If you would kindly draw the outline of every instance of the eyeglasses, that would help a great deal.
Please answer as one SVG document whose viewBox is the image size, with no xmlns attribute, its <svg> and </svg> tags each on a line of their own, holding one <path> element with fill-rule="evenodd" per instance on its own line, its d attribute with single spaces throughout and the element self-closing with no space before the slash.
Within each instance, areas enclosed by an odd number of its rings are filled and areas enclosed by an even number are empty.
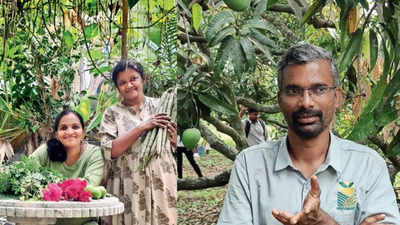
<svg viewBox="0 0 400 225">
<path fill-rule="evenodd" d="M 317 86 L 309 88 L 304 88 L 293 86 L 292 86 L 284 89 L 283 91 L 287 96 L 294 97 L 299 97 L 303 96 L 305 91 L 307 90 L 311 96 L 318 96 L 318 97 L 322 96 L 326 94 L 331 90 L 337 89 L 336 88 L 336 86 Z"/>
</svg>

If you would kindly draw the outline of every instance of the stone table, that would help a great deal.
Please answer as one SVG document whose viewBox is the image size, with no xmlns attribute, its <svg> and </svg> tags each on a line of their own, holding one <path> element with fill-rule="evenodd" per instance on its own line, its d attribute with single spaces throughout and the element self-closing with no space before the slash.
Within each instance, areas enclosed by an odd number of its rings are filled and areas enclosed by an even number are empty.
<svg viewBox="0 0 400 225">
<path fill-rule="evenodd" d="M 7 216 L 7 220 L 18 225 L 42 225 L 55 224 L 58 217 L 59 218 L 75 218 L 98 217 L 119 214 L 123 213 L 124 209 L 123 203 L 119 201 L 119 199 L 115 197 L 105 197 L 107 198 L 96 200 L 92 200 L 89 202 L 63 201 L 56 202 L 48 201 L 30 201 L 8 200 L 0 200 L 0 216 Z"/>
</svg>

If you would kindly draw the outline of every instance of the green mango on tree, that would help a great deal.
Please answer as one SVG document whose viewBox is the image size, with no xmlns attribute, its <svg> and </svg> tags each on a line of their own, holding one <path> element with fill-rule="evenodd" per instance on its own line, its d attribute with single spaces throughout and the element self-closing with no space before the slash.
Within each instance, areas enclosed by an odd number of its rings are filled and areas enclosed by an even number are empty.
<svg viewBox="0 0 400 225">
<path fill-rule="evenodd" d="M 182 142 L 185 147 L 190 150 L 193 150 L 197 145 L 201 137 L 200 131 L 196 128 L 191 128 L 185 130 L 182 135 Z"/>
<path fill-rule="evenodd" d="M 243 11 L 250 7 L 250 0 L 223 0 L 228 7 L 233 10 L 238 11 Z"/>
</svg>

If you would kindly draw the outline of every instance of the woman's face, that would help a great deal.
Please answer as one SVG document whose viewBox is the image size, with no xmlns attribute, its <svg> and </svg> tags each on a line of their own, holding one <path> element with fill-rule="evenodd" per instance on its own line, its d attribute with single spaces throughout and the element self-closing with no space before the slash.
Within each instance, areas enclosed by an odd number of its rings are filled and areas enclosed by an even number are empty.
<svg viewBox="0 0 400 225">
<path fill-rule="evenodd" d="M 58 126 L 56 134 L 57 139 L 64 145 L 66 149 L 78 147 L 81 143 L 81 140 L 83 140 L 84 131 L 79 119 L 75 114 L 71 113 L 69 113 L 61 118 L 59 123 Z"/>
<path fill-rule="evenodd" d="M 118 89 L 120 93 L 125 101 L 131 101 L 136 99 L 142 95 L 143 95 L 143 89 L 144 81 L 140 75 L 139 73 L 134 70 L 128 68 L 124 71 L 120 72 L 117 78 L 117 83 Z"/>
</svg>

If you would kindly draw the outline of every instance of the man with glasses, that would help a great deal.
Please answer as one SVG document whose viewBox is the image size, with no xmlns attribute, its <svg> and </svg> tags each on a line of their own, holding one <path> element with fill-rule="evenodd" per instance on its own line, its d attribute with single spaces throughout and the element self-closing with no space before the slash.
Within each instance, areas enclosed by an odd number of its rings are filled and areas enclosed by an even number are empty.
<svg viewBox="0 0 400 225">
<path fill-rule="evenodd" d="M 341 91 L 339 87 L 337 68 L 331 54 L 318 47 L 303 43 L 288 49 L 278 65 L 278 83 L 279 87 L 278 100 L 282 112 L 288 125 L 288 135 L 277 141 L 272 141 L 246 149 L 237 156 L 231 175 L 223 209 L 219 218 L 218 225 L 251 225 L 297 224 L 302 225 L 348 225 L 400 224 L 398 207 L 385 162 L 375 151 L 365 146 L 337 137 L 330 132 L 329 128 L 341 98 Z"/>
</svg>

